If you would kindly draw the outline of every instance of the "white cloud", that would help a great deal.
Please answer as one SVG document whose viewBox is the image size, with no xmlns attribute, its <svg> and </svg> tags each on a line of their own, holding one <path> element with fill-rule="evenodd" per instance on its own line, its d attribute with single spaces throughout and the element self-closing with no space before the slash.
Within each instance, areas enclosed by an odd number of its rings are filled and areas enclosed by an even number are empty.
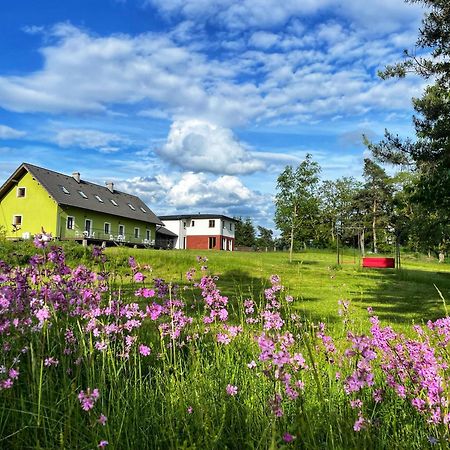
<svg viewBox="0 0 450 450">
<path fill-rule="evenodd" d="M 26 132 L 21 131 L 10 127 L 5 125 L 0 125 L 0 139 L 15 139 L 20 138 L 26 135 Z"/>
<path fill-rule="evenodd" d="M 199 172 L 205 171 L 215 173 L 230 174 L 241 174 L 253 172 L 264 168 L 263 163 L 252 156 L 236 139 L 230 130 L 208 122 L 195 119 L 181 121 L 177 121 L 172 124 L 166 143 L 156 152 L 162 157 L 182 168 Z"/>
<path fill-rule="evenodd" d="M 258 48 L 267 49 L 275 45 L 279 41 L 279 37 L 275 34 L 262 31 L 257 31 L 251 35 L 249 40 L 249 44 L 253 46 Z"/>
<path fill-rule="evenodd" d="M 266 223 L 273 217 L 273 202 L 269 196 L 261 194 L 246 187 L 238 177 L 226 175 L 215 177 L 202 173 L 185 172 L 166 175 L 162 174 L 151 177 L 136 177 L 117 183 L 119 189 L 138 195 L 151 207 L 156 214 L 168 214 L 176 211 L 188 213 L 201 212 L 206 213 L 210 212 L 231 215 L 251 216 L 255 219 L 259 218 Z"/>
<path fill-rule="evenodd" d="M 118 135 L 89 129 L 65 129 L 59 131 L 53 139 L 60 147 L 67 148 L 71 147 L 72 148 L 93 149 L 98 150 L 103 153 L 110 153 L 118 151 L 119 149 L 118 145 L 126 145 L 130 141 Z"/>
<path fill-rule="evenodd" d="M 327 8 L 332 8 L 335 16 L 352 22 L 355 27 L 362 28 L 374 32 L 390 32 L 405 26 L 417 26 L 424 10 L 418 5 L 405 4 L 402 0 L 372 0 L 366 3 L 359 0 L 286 0 L 282 1 L 276 0 L 147 0 L 146 3 L 154 6 L 160 10 L 163 15 L 181 17 L 193 20 L 213 23 L 228 29 L 242 29 L 255 28 L 266 29 L 283 26 L 295 19 L 306 18 L 322 12 Z"/>
</svg>

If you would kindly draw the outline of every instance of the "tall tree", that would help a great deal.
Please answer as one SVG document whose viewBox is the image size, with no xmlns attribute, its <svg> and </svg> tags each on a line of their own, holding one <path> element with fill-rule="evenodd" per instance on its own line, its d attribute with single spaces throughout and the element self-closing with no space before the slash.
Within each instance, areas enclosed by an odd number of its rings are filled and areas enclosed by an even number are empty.
<svg viewBox="0 0 450 450">
<path fill-rule="evenodd" d="M 274 247 L 273 231 L 270 229 L 260 226 L 257 227 L 258 231 L 258 236 L 256 239 L 256 243 L 257 247 L 264 249 L 270 249 Z"/>
<path fill-rule="evenodd" d="M 235 245 L 238 246 L 253 247 L 255 244 L 255 240 L 256 232 L 251 218 L 242 219 L 242 217 L 237 218 L 235 233 Z"/>
<path fill-rule="evenodd" d="M 384 140 L 376 144 L 370 144 L 369 147 L 379 160 L 407 166 L 416 174 L 417 179 L 411 200 L 428 218 L 433 217 L 433 225 L 428 236 L 434 236 L 436 246 L 445 249 L 450 241 L 450 86 L 450 2 L 446 0 L 412 0 L 408 3 L 419 3 L 429 8 L 425 14 L 414 51 L 405 51 L 406 60 L 388 67 L 380 74 L 382 78 L 403 77 L 411 72 L 434 81 L 425 90 L 421 98 L 413 99 L 414 108 L 417 114 L 413 119 L 416 132 L 416 140 L 403 140 L 387 131 Z"/>
<path fill-rule="evenodd" d="M 360 195 L 361 202 L 364 204 L 366 216 L 369 221 L 372 234 L 372 248 L 374 253 L 378 253 L 378 233 L 380 228 L 385 229 L 391 224 L 392 206 L 393 196 L 391 180 L 382 167 L 370 159 L 366 158 L 364 164 L 363 176 L 366 181 Z"/>
<path fill-rule="evenodd" d="M 334 243 L 336 236 L 336 229 L 338 227 L 347 234 L 352 234 L 357 225 L 354 222 L 355 217 L 354 208 L 354 203 L 357 193 L 361 188 L 361 184 L 351 177 L 343 177 L 336 180 L 325 180 L 322 184 L 320 189 L 321 193 L 321 212 L 323 228 L 323 234 L 325 239 Z"/>
<path fill-rule="evenodd" d="M 284 170 L 279 176 L 277 180 L 277 192 L 275 200 L 276 211 L 275 214 L 275 222 L 285 239 L 289 235 L 290 248 L 289 257 L 291 263 L 294 246 L 294 240 L 305 243 L 306 240 L 315 237 L 315 229 L 318 223 L 319 215 L 319 199 L 317 191 L 319 180 L 320 167 L 317 162 L 313 162 L 311 154 L 307 154 L 305 160 L 301 162 L 295 170 L 292 166 L 286 166 Z"/>
</svg>

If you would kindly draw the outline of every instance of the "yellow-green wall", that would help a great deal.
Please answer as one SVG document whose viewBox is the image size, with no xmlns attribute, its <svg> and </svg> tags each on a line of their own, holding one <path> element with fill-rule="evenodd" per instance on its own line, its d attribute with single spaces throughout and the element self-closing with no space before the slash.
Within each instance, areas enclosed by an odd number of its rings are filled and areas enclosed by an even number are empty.
<svg viewBox="0 0 450 450">
<path fill-rule="evenodd" d="M 42 228 L 57 238 L 65 239 L 82 238 L 85 227 L 85 219 L 90 219 L 92 223 L 92 230 L 95 234 L 90 234 L 90 238 L 109 240 L 111 236 L 116 241 L 119 234 L 119 225 L 125 225 L 125 242 L 142 244 L 147 237 L 146 230 L 150 230 L 149 240 L 155 240 L 156 225 L 146 222 L 113 216 L 98 212 L 62 205 L 58 205 L 48 193 L 28 171 L 19 180 L 3 197 L 0 201 L 0 230 L 3 226 L 8 238 L 24 238 L 27 232 L 31 236 L 41 232 Z M 22 216 L 22 224 L 17 230 L 13 231 L 13 218 L 16 214 Z M 74 229 L 67 229 L 67 216 L 74 217 Z M 20 186 L 26 189 L 25 197 L 17 197 L 17 190 Z M 106 235 L 104 229 L 104 222 L 110 223 L 111 233 Z M 139 237 L 134 237 L 134 228 L 139 228 L 140 232 Z"/>
<path fill-rule="evenodd" d="M 40 232 L 43 227 L 46 232 L 51 232 L 53 236 L 56 236 L 57 228 L 57 204 L 40 184 L 34 179 L 30 173 L 26 172 L 16 185 L 10 189 L 0 201 L 0 226 L 3 226 L 6 231 L 6 238 L 21 238 L 25 232 L 33 235 Z M 22 225 L 15 231 L 13 231 L 13 217 L 16 215 L 22 215 Z M 17 197 L 17 187 L 22 187 L 26 188 L 26 195 L 22 198 Z"/>
<path fill-rule="evenodd" d="M 146 236 L 146 229 L 151 231 L 150 241 L 155 239 L 155 224 L 148 223 L 130 219 L 113 216 L 98 212 L 66 206 L 59 206 L 60 227 L 58 235 L 62 238 L 76 238 L 81 237 L 85 228 L 85 220 L 89 218 L 92 222 L 92 231 L 96 233 L 92 238 L 104 240 L 110 240 L 110 235 L 116 240 L 119 233 L 119 224 L 124 225 L 126 241 L 133 243 L 142 243 Z M 67 216 L 74 217 L 74 229 L 67 229 Z M 111 232 L 108 234 L 104 234 L 104 222 L 110 223 Z M 134 227 L 140 228 L 140 234 L 138 238 L 134 238 Z"/>
</svg>

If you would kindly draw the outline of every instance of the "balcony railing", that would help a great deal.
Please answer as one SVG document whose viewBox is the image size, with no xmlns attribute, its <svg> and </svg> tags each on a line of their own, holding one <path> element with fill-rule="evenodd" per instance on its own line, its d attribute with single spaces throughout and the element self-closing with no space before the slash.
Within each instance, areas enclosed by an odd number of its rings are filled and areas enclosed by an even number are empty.
<svg viewBox="0 0 450 450">
<path fill-rule="evenodd" d="M 88 231 L 79 230 L 75 229 L 76 230 L 65 229 L 63 233 L 61 233 L 61 238 L 66 239 L 76 239 L 74 240 L 83 239 L 104 241 L 108 242 L 108 241 L 117 243 L 138 244 L 149 246 L 154 246 L 155 241 L 151 239 L 147 239 L 141 236 L 142 235 L 137 236 L 133 233 L 105 233 L 104 229 L 93 228 Z"/>
</svg>

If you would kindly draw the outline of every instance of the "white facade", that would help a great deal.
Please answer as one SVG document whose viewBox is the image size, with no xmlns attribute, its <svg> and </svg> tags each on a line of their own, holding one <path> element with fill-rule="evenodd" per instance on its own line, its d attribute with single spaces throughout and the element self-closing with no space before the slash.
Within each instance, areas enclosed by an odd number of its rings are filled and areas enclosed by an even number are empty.
<svg viewBox="0 0 450 450">
<path fill-rule="evenodd" d="M 174 248 L 179 249 L 183 249 L 188 248 L 187 239 L 190 236 L 215 236 L 221 238 L 220 248 L 226 250 L 233 250 L 234 244 L 236 222 L 224 216 L 215 216 L 209 215 L 205 217 L 193 215 L 194 216 L 180 216 L 178 219 L 171 216 L 161 218 L 167 229 L 178 235 L 178 237 L 175 242 Z"/>
</svg>

